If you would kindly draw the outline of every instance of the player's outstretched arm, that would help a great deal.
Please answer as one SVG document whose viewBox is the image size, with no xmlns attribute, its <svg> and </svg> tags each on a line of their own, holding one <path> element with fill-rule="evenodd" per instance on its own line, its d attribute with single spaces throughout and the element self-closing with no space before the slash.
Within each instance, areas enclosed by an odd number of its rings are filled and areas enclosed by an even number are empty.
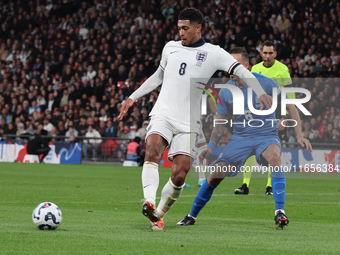
<svg viewBox="0 0 340 255">
<path fill-rule="evenodd" d="M 260 104 L 260 110 L 262 110 L 264 105 L 269 109 L 272 107 L 272 101 L 273 101 L 271 96 L 266 94 L 266 93 L 254 75 L 247 69 L 243 66 L 239 65 L 235 71 L 235 75 L 239 77 L 244 80 L 249 87 L 251 87 L 259 98 Z"/>
<path fill-rule="evenodd" d="M 308 140 L 304 138 L 303 139 L 301 124 L 301 120 L 298 112 L 294 104 L 288 104 L 287 107 L 289 110 L 292 119 L 296 120 L 297 124 L 294 128 L 297 136 L 297 140 L 299 144 L 303 147 L 305 147 L 307 151 L 312 152 L 312 146 Z"/>
<path fill-rule="evenodd" d="M 209 156 L 212 152 L 213 149 L 218 143 L 222 136 L 223 136 L 226 125 L 225 123 L 223 124 L 218 124 L 223 122 L 221 121 L 219 122 L 218 120 L 225 120 L 227 116 L 225 115 L 221 115 L 217 114 L 216 116 L 215 123 L 215 127 L 213 128 L 209 143 L 207 149 L 204 150 L 199 156 L 199 161 L 202 165 L 203 160 L 209 157 Z"/>
<path fill-rule="evenodd" d="M 130 95 L 130 97 L 126 100 L 122 106 L 121 111 L 118 117 L 118 121 L 122 119 L 124 115 L 133 104 L 134 101 L 147 94 L 159 86 L 163 81 L 163 70 L 159 66 L 155 73 L 148 78 L 134 93 Z"/>
<path fill-rule="evenodd" d="M 263 105 L 266 105 L 267 108 L 270 109 L 272 105 L 272 97 L 266 94 L 266 93 L 262 87 L 259 82 L 251 72 L 245 67 L 240 63 L 226 51 L 220 47 L 216 47 L 215 58 L 215 62 L 217 70 L 223 70 L 227 72 L 231 75 L 237 76 L 244 80 L 248 86 L 252 88 L 258 97 L 261 105 L 261 110 L 263 109 Z"/>
</svg>

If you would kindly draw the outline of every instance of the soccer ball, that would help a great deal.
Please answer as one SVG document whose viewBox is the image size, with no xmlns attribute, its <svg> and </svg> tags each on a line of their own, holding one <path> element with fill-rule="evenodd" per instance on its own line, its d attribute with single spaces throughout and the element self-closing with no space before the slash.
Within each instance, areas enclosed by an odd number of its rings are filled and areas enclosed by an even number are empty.
<svg viewBox="0 0 340 255">
<path fill-rule="evenodd" d="M 57 228 L 60 224 L 62 220 L 62 213 L 61 211 L 56 204 L 49 202 L 44 202 L 40 204 L 34 209 L 32 216 L 32 219 L 34 223 L 39 229 L 44 230 L 53 230 Z"/>
</svg>

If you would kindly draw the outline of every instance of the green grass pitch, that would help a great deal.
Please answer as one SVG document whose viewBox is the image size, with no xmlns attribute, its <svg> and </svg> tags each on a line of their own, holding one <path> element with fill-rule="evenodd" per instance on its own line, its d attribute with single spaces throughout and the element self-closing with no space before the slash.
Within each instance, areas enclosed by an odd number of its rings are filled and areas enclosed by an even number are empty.
<svg viewBox="0 0 340 255">
<path fill-rule="evenodd" d="M 317 178 L 312 174 L 304 175 L 300 178 L 287 178 L 286 195 L 286 212 L 290 220 L 289 226 L 283 230 L 276 230 L 274 222 L 274 204 L 273 197 L 264 195 L 266 179 L 252 178 L 249 196 L 235 196 L 232 191 L 241 185 L 241 178 L 225 179 L 216 190 L 211 200 L 203 210 L 194 226 L 180 227 L 176 225 L 190 210 L 194 198 L 198 190 L 196 178 L 187 178 L 187 183 L 197 186 L 193 189 L 184 189 L 182 195 L 165 218 L 165 231 L 150 232 L 148 220 L 141 213 L 142 197 L 141 168 L 126 168 L 114 166 L 23 164 L 0 163 L 0 254 L 218 254 L 340 254 L 340 178 Z M 34 207 L 45 201 L 55 202 L 63 212 L 63 222 L 56 231 L 40 231 L 33 223 L 31 217 Z M 170 169 L 160 169 L 160 187 L 158 191 L 159 197 L 162 188 L 170 176 Z"/>
</svg>

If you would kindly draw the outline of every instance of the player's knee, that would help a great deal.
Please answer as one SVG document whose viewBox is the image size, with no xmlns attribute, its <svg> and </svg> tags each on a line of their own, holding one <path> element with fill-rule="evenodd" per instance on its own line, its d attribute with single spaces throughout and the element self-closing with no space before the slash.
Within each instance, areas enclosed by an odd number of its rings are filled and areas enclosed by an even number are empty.
<svg viewBox="0 0 340 255">
<path fill-rule="evenodd" d="M 157 163 L 159 163 L 160 160 L 162 156 L 162 152 L 155 146 L 149 146 L 146 150 L 145 157 L 145 161 L 149 161 Z"/>
<path fill-rule="evenodd" d="M 177 173 L 172 175 L 171 179 L 174 185 L 180 187 L 178 186 L 182 186 L 184 184 L 186 176 L 186 172 L 184 171 L 179 171 L 181 172 L 177 172 Z"/>
<path fill-rule="evenodd" d="M 268 162 L 273 166 L 277 166 L 275 165 L 279 166 L 281 162 L 281 158 L 279 154 L 275 152 L 273 152 L 269 157 Z"/>
</svg>

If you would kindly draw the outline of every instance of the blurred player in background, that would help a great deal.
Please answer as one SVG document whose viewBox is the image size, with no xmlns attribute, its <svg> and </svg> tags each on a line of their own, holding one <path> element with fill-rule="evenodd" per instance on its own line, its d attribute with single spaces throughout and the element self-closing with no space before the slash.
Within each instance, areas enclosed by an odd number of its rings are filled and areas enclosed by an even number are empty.
<svg viewBox="0 0 340 255">
<path fill-rule="evenodd" d="M 205 42 L 201 34 L 203 19 L 202 13 L 194 8 L 186 8 L 180 12 L 178 20 L 178 28 L 181 41 L 169 41 L 163 49 L 162 56 L 158 69 L 127 99 L 123 105 L 118 119 L 121 120 L 136 100 L 150 92 L 162 84 L 162 88 L 159 97 L 150 114 L 152 118 L 147 129 L 146 140 L 146 152 L 142 175 L 142 181 L 144 197 L 144 203 L 142 207 L 142 212 L 150 221 L 151 230 L 162 230 L 164 226 L 163 218 L 179 197 L 183 189 L 186 176 L 191 167 L 194 156 L 192 151 L 195 145 L 196 137 L 199 132 L 201 124 L 200 119 L 200 106 L 202 91 L 196 87 L 204 88 L 204 85 L 191 86 L 189 78 L 209 78 L 218 70 L 226 71 L 230 74 L 234 74 L 242 78 L 251 78 L 249 84 L 257 94 L 262 106 L 271 107 L 272 98 L 266 94 L 262 87 L 250 72 L 236 61 L 232 56 L 220 47 Z M 159 176 L 158 169 L 162 154 L 167 146 L 170 146 L 168 157 L 173 163 L 171 177 L 162 190 L 160 203 L 156 209 L 156 194 L 159 184 Z"/>
<path fill-rule="evenodd" d="M 277 54 L 274 43 L 270 41 L 265 41 L 262 46 L 262 50 L 260 53 L 263 61 L 257 64 L 252 67 L 251 72 L 256 73 L 262 74 L 276 81 L 280 87 L 280 88 L 287 87 L 292 85 L 292 79 L 291 79 L 288 67 L 277 60 L 275 58 Z M 249 188 L 252 171 L 243 173 L 243 183 L 241 187 L 237 188 L 234 192 L 236 194 L 240 194 L 247 195 L 249 192 Z M 281 107 L 277 107 L 276 111 L 276 115 L 277 119 L 281 119 L 278 124 L 279 137 L 281 140 L 286 140 L 286 128 L 281 125 L 282 120 L 284 120 L 285 116 L 281 117 Z M 265 194 L 269 195 L 273 195 L 270 173 L 268 171 L 268 176 Z M 255 156 L 252 156 L 246 161 L 245 166 L 249 166 L 251 170 L 254 165 L 258 166 L 255 161 Z M 295 93 L 291 92 L 287 94 L 288 98 L 295 99 Z M 300 121 L 300 116 L 292 116 L 293 119 Z M 298 141 L 300 139 L 303 137 L 298 137 Z"/>
<path fill-rule="evenodd" d="M 235 115 L 235 122 L 233 136 L 227 145 L 217 159 L 214 167 L 215 171 L 211 173 L 200 189 L 193 203 L 190 213 L 181 221 L 176 225 L 193 225 L 195 222 L 200 211 L 210 199 L 214 190 L 226 176 L 231 177 L 236 176 L 238 172 L 250 155 L 255 155 L 257 160 L 260 164 L 274 167 L 279 171 L 272 171 L 271 174 L 273 184 L 275 207 L 275 222 L 277 226 L 283 228 L 288 225 L 289 221 L 284 211 L 285 197 L 285 174 L 281 167 L 281 144 L 278 136 L 277 125 L 277 121 L 265 121 L 269 119 L 273 120 L 276 119 L 275 113 L 263 116 L 257 115 L 250 112 L 247 102 L 248 95 L 247 90 L 247 84 L 239 78 L 231 75 L 231 80 L 227 83 L 235 85 L 241 89 L 244 95 L 244 108 L 248 115 Z M 222 101 L 222 105 L 218 105 L 217 119 L 226 120 L 230 108 L 233 109 L 233 96 L 229 89 L 224 88 L 220 90 L 219 94 Z M 226 124 L 216 124 L 213 129 L 208 147 L 200 156 L 201 161 L 212 153 L 212 151 L 223 135 Z M 249 54 L 242 48 L 233 48 L 229 53 L 247 68 L 249 67 Z M 277 83 L 264 75 L 254 74 L 261 84 L 263 88 L 268 94 L 272 93 L 273 89 L 279 87 Z M 302 146 L 306 146 L 306 149 L 311 152 L 311 146 L 308 140 L 303 138 L 300 142 Z M 259 109 L 260 105 L 253 91 L 252 101 L 255 109 Z M 235 123 L 243 123 L 250 120 L 254 120 L 253 127 Z M 301 132 L 300 123 L 296 128 L 296 133 Z M 291 110 L 296 107 L 293 105 L 286 105 Z M 261 120 L 263 125 L 259 127 L 257 123 L 261 123 L 255 120 Z M 224 168 L 223 172 L 215 170 Z M 280 93 L 277 101 L 280 102 Z M 235 171 L 232 171 L 234 167 Z"/>
</svg>

